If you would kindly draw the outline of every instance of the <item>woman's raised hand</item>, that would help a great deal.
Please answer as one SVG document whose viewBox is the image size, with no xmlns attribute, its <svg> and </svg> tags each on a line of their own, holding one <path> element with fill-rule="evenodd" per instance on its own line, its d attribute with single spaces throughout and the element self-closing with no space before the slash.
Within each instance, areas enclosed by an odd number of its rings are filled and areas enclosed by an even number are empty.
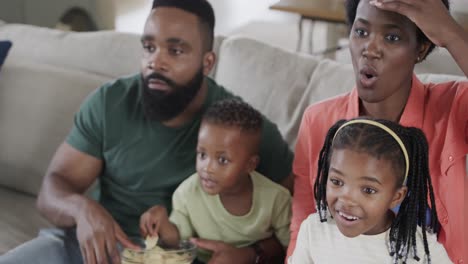
<svg viewBox="0 0 468 264">
<path fill-rule="evenodd" d="M 452 17 L 447 9 L 441 0 L 370 0 L 370 4 L 380 9 L 399 13 L 407 17 L 416 24 L 435 45 L 442 47 L 447 47 L 452 40 L 456 39 L 461 27 Z"/>
</svg>

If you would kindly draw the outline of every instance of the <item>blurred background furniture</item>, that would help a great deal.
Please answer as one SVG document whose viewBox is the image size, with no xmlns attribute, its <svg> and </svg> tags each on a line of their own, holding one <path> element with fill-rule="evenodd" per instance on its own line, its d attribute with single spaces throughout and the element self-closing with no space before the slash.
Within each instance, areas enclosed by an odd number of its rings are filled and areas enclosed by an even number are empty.
<svg viewBox="0 0 468 264">
<path fill-rule="evenodd" d="M 346 34 L 346 22 L 344 4 L 344 0 L 281 0 L 269 7 L 270 9 L 293 13 L 300 16 L 298 23 L 298 32 L 299 36 L 296 50 L 298 51 L 305 50 L 310 53 L 315 54 L 319 54 L 325 52 L 336 45 L 338 39 L 344 37 Z M 314 26 L 316 22 L 326 22 L 326 27 L 325 36 L 318 36 L 314 31 Z M 315 38 L 322 38 L 327 40 L 325 46 L 322 50 L 314 49 L 312 35 Z M 303 24 L 307 21 L 311 22 L 310 25 L 309 31 L 303 32 Z M 301 46 L 305 45 L 302 40 L 304 37 L 304 32 L 308 38 L 308 40 L 305 49 Z"/>
</svg>

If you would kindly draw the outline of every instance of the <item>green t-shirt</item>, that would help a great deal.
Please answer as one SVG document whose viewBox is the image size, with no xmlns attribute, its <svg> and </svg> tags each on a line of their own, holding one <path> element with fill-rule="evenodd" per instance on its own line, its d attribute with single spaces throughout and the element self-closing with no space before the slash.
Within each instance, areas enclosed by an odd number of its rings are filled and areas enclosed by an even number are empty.
<svg viewBox="0 0 468 264">
<path fill-rule="evenodd" d="M 98 89 L 86 99 L 75 116 L 74 125 L 66 140 L 68 144 L 83 152 L 103 160 L 104 166 L 99 178 L 100 182 L 98 193 L 95 197 L 112 215 L 129 236 L 139 236 L 139 217 L 150 207 L 158 204 L 163 205 L 170 211 L 172 194 L 180 183 L 195 172 L 196 146 L 201 118 L 204 111 L 216 101 L 235 96 L 208 78 L 208 92 L 201 111 L 188 123 L 176 128 L 165 127 L 162 123 L 145 118 L 141 100 L 141 75 L 139 74 L 109 83 Z M 260 150 L 260 164 L 257 170 L 275 181 L 279 181 L 290 174 L 293 156 L 287 144 L 282 138 L 276 126 L 265 119 Z"/>
<path fill-rule="evenodd" d="M 199 183 L 199 177 L 196 173 L 182 183 L 176 190 L 173 197 L 173 210 L 169 220 L 176 225 L 183 240 L 192 237 L 198 237 L 211 240 L 222 241 L 236 247 L 244 247 L 275 235 L 283 246 L 287 248 L 290 237 L 289 229 L 291 213 L 291 195 L 287 189 L 273 182 L 254 170 L 251 174 L 253 186 L 253 199 L 252 206 L 249 212 L 242 216 L 235 216 L 228 212 L 222 203 L 219 195 L 210 195 L 204 192 Z M 207 263 L 211 257 L 211 253 L 203 250 L 199 250 L 198 257 L 201 261 Z"/>
</svg>

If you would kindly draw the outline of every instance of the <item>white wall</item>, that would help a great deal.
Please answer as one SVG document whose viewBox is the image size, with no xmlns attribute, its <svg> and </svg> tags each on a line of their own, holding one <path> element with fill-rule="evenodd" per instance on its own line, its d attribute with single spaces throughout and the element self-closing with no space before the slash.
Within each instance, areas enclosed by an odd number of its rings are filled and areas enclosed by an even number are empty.
<svg viewBox="0 0 468 264">
<path fill-rule="evenodd" d="M 152 0 L 114 0 L 116 16 L 115 21 L 115 30 L 123 32 L 130 32 L 140 34 L 142 33 L 144 24 L 152 5 Z"/>
<path fill-rule="evenodd" d="M 450 1 L 452 8 L 450 8 L 454 11 L 466 13 L 468 13 L 468 0 L 452 0 Z"/>
<path fill-rule="evenodd" d="M 298 16 L 293 14 L 268 9 L 272 5 L 279 0 L 208 0 L 213 6 L 217 20 L 217 24 L 215 30 L 215 34 L 227 35 L 228 34 L 237 28 L 246 24 L 252 21 L 261 21 L 284 22 L 291 22 L 293 23 L 298 20 Z"/>
<path fill-rule="evenodd" d="M 271 5 L 278 1 L 276 0 L 208 0 L 212 5 L 215 12 L 216 20 L 215 34 L 227 35 L 236 28 L 254 20 L 271 21 L 283 22 L 284 21 L 297 21 L 298 17 L 295 15 L 267 9 Z M 144 25 L 145 20 L 151 7 L 152 0 L 114 0 L 115 4 L 116 16 L 115 27 L 117 31 L 141 33 Z"/>
</svg>

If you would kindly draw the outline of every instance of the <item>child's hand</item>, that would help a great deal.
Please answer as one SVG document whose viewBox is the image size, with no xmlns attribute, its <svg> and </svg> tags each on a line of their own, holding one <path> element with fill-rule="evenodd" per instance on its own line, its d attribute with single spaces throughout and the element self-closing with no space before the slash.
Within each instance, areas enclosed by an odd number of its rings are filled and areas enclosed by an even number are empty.
<svg viewBox="0 0 468 264">
<path fill-rule="evenodd" d="M 158 236 L 159 230 L 165 226 L 168 222 L 168 216 L 166 208 L 162 206 L 157 205 L 152 207 L 145 212 L 140 218 L 140 232 L 143 237 L 150 236 Z"/>
</svg>

